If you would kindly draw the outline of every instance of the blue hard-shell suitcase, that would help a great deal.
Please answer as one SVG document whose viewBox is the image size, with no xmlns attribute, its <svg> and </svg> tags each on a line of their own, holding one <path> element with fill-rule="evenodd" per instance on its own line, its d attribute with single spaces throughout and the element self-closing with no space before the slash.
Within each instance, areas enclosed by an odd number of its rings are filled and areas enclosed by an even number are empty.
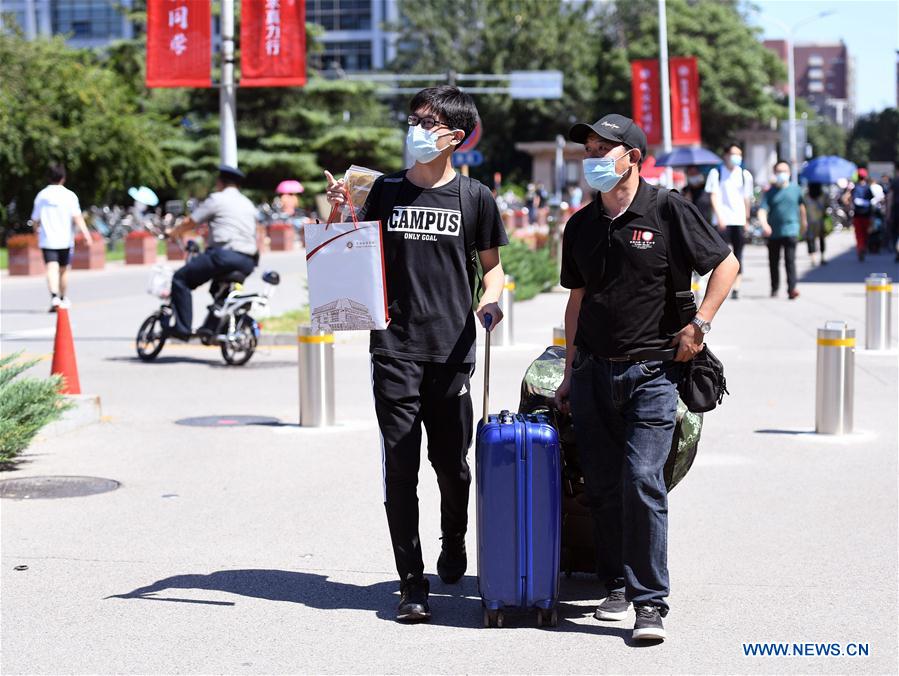
<svg viewBox="0 0 899 676">
<path fill-rule="evenodd" d="M 484 610 L 484 625 L 502 627 L 504 609 L 537 609 L 537 626 L 556 626 L 560 560 L 561 514 L 561 458 L 557 431 L 544 416 L 514 414 L 504 410 L 498 415 L 488 415 L 490 341 L 488 332 L 486 349 L 484 418 L 478 426 L 476 456 L 478 563 L 478 584 Z"/>
</svg>

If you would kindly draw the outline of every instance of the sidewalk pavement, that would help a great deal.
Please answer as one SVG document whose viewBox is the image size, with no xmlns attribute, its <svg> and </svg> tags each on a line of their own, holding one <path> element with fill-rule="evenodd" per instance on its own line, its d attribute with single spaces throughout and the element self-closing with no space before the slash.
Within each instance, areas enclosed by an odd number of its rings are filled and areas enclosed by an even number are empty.
<svg viewBox="0 0 899 676">
<path fill-rule="evenodd" d="M 856 434 L 844 437 L 814 436 L 816 329 L 829 319 L 847 319 L 864 341 L 864 276 L 873 271 L 897 272 L 891 256 L 873 256 L 862 265 L 854 259 L 850 232 L 829 237 L 831 263 L 813 270 L 800 250 L 800 299 L 768 298 L 766 249 L 748 246 L 742 298 L 724 303 L 708 340 L 725 364 L 731 396 L 706 419 L 696 465 L 670 499 L 669 561 L 672 584 L 666 643 L 637 649 L 628 642 L 632 621 L 599 624 L 591 615 L 601 590 L 588 575 L 563 580 L 559 628 L 536 629 L 534 615 L 509 615 L 506 629 L 482 629 L 473 529 L 469 534 L 470 569 L 460 586 L 444 586 L 433 573 L 439 548 L 438 497 L 433 473 L 424 461 L 420 480 L 421 532 L 427 572 L 432 575 L 432 623 L 408 627 L 393 622 L 397 587 L 382 502 L 379 442 L 371 402 L 366 335 L 342 334 L 336 347 L 337 426 L 326 429 L 299 429 L 295 350 L 264 347 L 244 368 L 226 368 L 215 350 L 167 345 L 156 364 L 137 362 L 131 341 L 149 303 L 140 284 L 124 273 L 106 279 L 109 302 L 88 301 L 87 282 L 73 280 L 73 317 L 83 389 L 101 396 L 106 422 L 35 442 L 11 477 L 77 475 L 119 480 L 119 490 L 87 498 L 2 501 L 2 643 L 0 671 L 11 673 L 893 673 L 897 672 L 897 355 L 856 353 Z M 521 376 L 561 322 L 566 295 L 548 293 L 516 307 L 516 346 L 494 350 L 490 410 L 516 409 Z M 46 315 L 22 314 L 41 289 L 3 279 L 3 353 L 20 347 L 39 355 L 53 348 Z M 869 643 L 868 657 L 743 657 L 743 642 Z M 238 415 L 276 417 L 281 424 L 205 427 L 179 425 L 185 417 Z M 301 259 L 290 253 L 278 261 L 289 280 L 278 297 L 301 294 Z M 482 351 L 471 392 L 480 411 Z"/>
</svg>

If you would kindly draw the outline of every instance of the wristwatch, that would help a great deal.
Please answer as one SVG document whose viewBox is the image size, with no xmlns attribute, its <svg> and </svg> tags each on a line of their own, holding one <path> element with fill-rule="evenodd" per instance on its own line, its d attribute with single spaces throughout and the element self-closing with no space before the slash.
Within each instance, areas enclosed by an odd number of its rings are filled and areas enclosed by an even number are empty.
<svg viewBox="0 0 899 676">
<path fill-rule="evenodd" d="M 702 319 L 698 315 L 693 317 L 691 323 L 698 327 L 702 334 L 706 334 L 710 332 L 712 327 L 710 322 L 708 322 Z"/>
</svg>

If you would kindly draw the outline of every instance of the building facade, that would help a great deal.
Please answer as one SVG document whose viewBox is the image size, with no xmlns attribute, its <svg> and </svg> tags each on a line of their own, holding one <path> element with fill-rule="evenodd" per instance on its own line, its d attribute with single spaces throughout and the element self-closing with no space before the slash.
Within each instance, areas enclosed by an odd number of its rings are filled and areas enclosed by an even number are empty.
<svg viewBox="0 0 899 676">
<path fill-rule="evenodd" d="M 309 55 L 311 65 L 326 74 L 357 73 L 382 70 L 396 56 L 397 35 L 388 29 L 399 21 L 398 0 L 306 0 L 306 22 L 320 25 L 325 31 L 321 39 L 324 49 L 323 53 Z"/>
<path fill-rule="evenodd" d="M 116 39 L 131 39 L 134 35 L 134 25 L 119 7 L 129 7 L 132 0 L 0 0 L 0 30 L 9 29 L 13 23 L 20 28 L 29 40 L 39 36 L 65 35 L 70 46 L 78 48 L 101 47 Z"/>
<path fill-rule="evenodd" d="M 794 45 L 794 56 L 796 91 L 796 96 L 805 100 L 813 107 L 818 114 L 850 130 L 855 121 L 855 97 L 852 59 L 845 44 L 841 41 L 837 43 L 798 43 Z M 766 40 L 763 44 L 777 55 L 787 65 L 787 46 L 785 40 Z M 786 95 L 788 85 L 784 83 L 780 90 Z"/>
</svg>

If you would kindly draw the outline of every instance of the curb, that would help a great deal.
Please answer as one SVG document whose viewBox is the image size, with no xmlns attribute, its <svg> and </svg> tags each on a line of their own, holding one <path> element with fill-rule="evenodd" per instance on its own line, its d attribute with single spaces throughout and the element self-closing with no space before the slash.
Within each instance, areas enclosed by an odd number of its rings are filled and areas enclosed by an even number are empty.
<svg viewBox="0 0 899 676">
<path fill-rule="evenodd" d="M 100 422 L 101 418 L 101 405 L 99 395 L 83 395 L 65 395 L 66 400 L 74 402 L 74 406 L 63 414 L 62 418 L 41 429 L 38 434 L 39 437 L 55 437 L 84 426 Z"/>
</svg>

